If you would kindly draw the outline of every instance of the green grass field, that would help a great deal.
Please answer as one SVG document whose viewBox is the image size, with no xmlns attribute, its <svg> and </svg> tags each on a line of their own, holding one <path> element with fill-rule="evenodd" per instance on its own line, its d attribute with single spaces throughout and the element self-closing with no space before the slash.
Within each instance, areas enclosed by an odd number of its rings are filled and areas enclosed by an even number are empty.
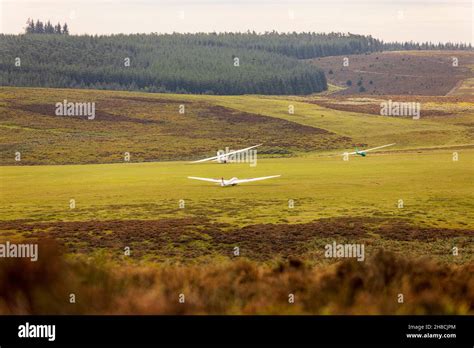
<svg viewBox="0 0 474 348">
<path fill-rule="evenodd" d="M 107 255 L 117 255 L 124 246 L 131 243 L 140 251 L 138 260 L 147 260 L 214 263 L 220 259 L 230 257 L 230 249 L 237 244 L 248 249 L 250 259 L 273 261 L 289 255 L 300 255 L 312 263 L 328 262 L 322 256 L 324 244 L 337 240 L 366 242 L 368 255 L 381 248 L 417 257 L 425 255 L 438 260 L 463 263 L 473 259 L 474 197 L 470 180 L 473 174 L 474 150 L 464 150 L 459 152 L 459 161 L 452 162 L 452 152 L 442 151 L 373 154 L 364 158 L 352 157 L 347 163 L 339 157 L 310 156 L 280 159 L 260 159 L 256 168 L 243 164 L 212 164 L 194 165 L 184 162 L 138 163 L 91 165 L 1 167 L 2 193 L 2 232 L 12 238 L 33 238 L 50 235 L 61 240 L 75 253 L 86 254 L 105 249 Z M 280 173 L 282 177 L 270 181 L 223 188 L 215 184 L 188 180 L 189 175 L 220 178 L 266 176 Z M 176 233 L 170 236 L 161 235 L 171 219 L 176 226 Z M 457 244 L 463 248 L 461 256 L 453 260 L 449 250 Z M 259 232 L 262 237 L 253 244 L 246 240 Z M 297 224 L 297 232 L 287 232 L 288 224 Z M 111 244 L 100 242 L 106 233 L 111 239 Z M 156 249 L 147 243 L 167 243 Z M 261 224 L 273 224 L 274 234 L 265 232 L 270 225 Z M 6 222 L 24 221 L 15 227 Z M 279 248 L 265 249 L 274 242 Z M 329 223 L 313 226 L 314 222 L 325 221 Z M 70 199 L 75 199 L 75 207 L 71 209 Z M 143 225 L 138 221 L 150 221 Z"/>
<path fill-rule="evenodd" d="M 81 221 L 91 219 L 156 219 L 173 216 L 192 216 L 205 213 L 213 220 L 239 224 L 264 222 L 275 223 L 286 221 L 293 223 L 310 221 L 321 218 L 343 216 L 379 216 L 408 218 L 424 225 L 448 227 L 473 227 L 474 197 L 470 180 L 474 173 L 474 150 L 460 150 L 458 162 L 452 161 L 452 151 L 442 151 L 372 154 L 364 158 L 352 157 L 346 162 L 339 156 L 334 157 L 310 155 L 304 157 L 275 159 L 260 159 L 256 167 L 245 164 L 190 164 L 186 162 L 139 163 L 89 165 L 1 167 L 2 197 L 1 220 L 21 219 Z M 234 176 L 241 178 L 271 175 L 281 173 L 282 177 L 268 181 L 223 188 L 215 184 L 190 180 L 186 176 L 197 176 L 229 179 Z M 76 199 L 76 209 L 69 209 L 69 199 Z M 294 209 L 287 208 L 289 199 L 294 200 Z M 404 200 L 404 209 L 397 208 L 399 199 Z M 185 209 L 179 209 L 180 199 L 185 200 Z M 120 205 L 127 209 L 117 209 Z"/>
</svg>

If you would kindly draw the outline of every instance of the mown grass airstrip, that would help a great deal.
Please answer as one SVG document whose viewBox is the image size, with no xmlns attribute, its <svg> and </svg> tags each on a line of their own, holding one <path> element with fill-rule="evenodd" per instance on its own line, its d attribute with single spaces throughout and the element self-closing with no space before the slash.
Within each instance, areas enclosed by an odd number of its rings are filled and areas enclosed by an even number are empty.
<svg viewBox="0 0 474 348">
<path fill-rule="evenodd" d="M 2 240 L 35 239 L 44 236 L 54 237 L 70 256 L 64 259 L 43 251 L 40 264 L 1 263 L 0 275 L 19 274 L 17 281 L 3 287 L 11 300 L 1 302 L 0 313 L 62 313 L 237 314 L 241 313 L 310 314 L 355 314 L 472 313 L 471 298 L 472 279 L 469 275 L 474 255 L 472 178 L 474 150 L 461 150 L 458 162 L 453 162 L 451 151 L 439 151 L 375 154 L 343 162 L 340 157 L 313 156 L 279 159 L 261 159 L 255 168 L 244 165 L 190 165 L 183 162 L 56 166 L 5 166 L 0 169 L 2 185 L 0 227 Z M 265 175 L 271 173 L 283 174 L 278 180 L 226 188 L 187 180 L 186 175 L 219 176 Z M 329 260 L 324 257 L 324 245 L 334 242 L 365 244 L 367 262 Z M 82 299 L 77 306 L 63 306 L 64 299 L 68 297 L 72 285 Z M 174 294 L 186 292 L 187 306 L 177 305 Z M 290 292 L 298 296 L 297 306 L 288 306 L 287 297 Z M 401 292 L 407 296 L 407 305 L 398 305 L 396 295 Z M 132 257 L 123 257 L 123 246 L 131 247 Z M 242 257 L 236 258 L 232 255 L 235 246 L 239 246 Z M 459 256 L 452 256 L 452 246 L 459 247 Z M 70 198 L 76 199 L 76 208 L 69 209 Z M 180 198 L 185 200 L 185 209 L 178 208 Z M 294 199 L 295 208 L 288 208 L 288 199 Z M 379 253 L 383 248 L 399 255 Z M 403 199 L 404 208 L 398 208 L 399 199 Z M 268 290 L 278 295 L 268 297 Z"/>
<path fill-rule="evenodd" d="M 371 154 L 364 158 L 352 157 L 346 162 L 340 157 L 312 156 L 276 159 L 259 159 L 256 168 L 245 164 L 222 165 L 214 163 L 195 165 L 182 162 L 105 164 L 101 165 L 44 166 L 5 166 L 0 169 L 2 187 L 0 220 L 29 219 L 40 221 L 63 220 L 68 221 L 98 219 L 155 219 L 178 216 L 206 216 L 215 221 L 243 225 L 251 223 L 306 222 L 321 218 L 345 216 L 379 216 L 408 218 L 421 225 L 457 228 L 473 228 L 474 197 L 472 191 L 474 150 L 459 150 L 459 161 L 452 161 L 452 152 L 446 151 Z M 225 188 L 209 183 L 187 180 L 188 175 L 219 178 L 263 176 L 281 174 L 281 178 L 270 181 Z M 76 201 L 76 209 L 69 209 L 70 198 Z M 185 200 L 185 209 L 179 209 L 179 200 Z M 294 209 L 288 208 L 288 200 L 294 200 Z M 398 208 L 398 200 L 403 200 L 403 209 Z"/>
</svg>

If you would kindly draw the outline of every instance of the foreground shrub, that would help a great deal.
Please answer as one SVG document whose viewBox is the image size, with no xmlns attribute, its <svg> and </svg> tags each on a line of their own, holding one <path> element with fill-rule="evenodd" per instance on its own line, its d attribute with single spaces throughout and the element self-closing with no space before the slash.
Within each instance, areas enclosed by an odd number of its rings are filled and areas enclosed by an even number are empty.
<svg viewBox="0 0 474 348">
<path fill-rule="evenodd" d="M 381 250 L 365 262 L 347 260 L 324 267 L 308 267 L 303 260 L 291 259 L 274 266 L 270 266 L 246 260 L 204 266 L 194 265 L 190 266 L 138 265 L 121 264 L 103 259 L 81 260 L 66 258 L 60 254 L 56 245 L 51 242 L 43 242 L 40 246 L 40 259 L 36 262 L 24 259 L 0 259 L 0 314 L 7 314 L 474 314 L 474 263 L 457 266 L 439 264 L 426 260 L 407 259 Z M 294 294 L 295 302 L 289 304 L 289 294 Z M 70 294 L 75 294 L 76 303 L 70 303 Z M 184 295 L 185 303 L 180 303 L 180 293 Z M 403 294 L 403 303 L 399 303 L 399 294 Z"/>
</svg>

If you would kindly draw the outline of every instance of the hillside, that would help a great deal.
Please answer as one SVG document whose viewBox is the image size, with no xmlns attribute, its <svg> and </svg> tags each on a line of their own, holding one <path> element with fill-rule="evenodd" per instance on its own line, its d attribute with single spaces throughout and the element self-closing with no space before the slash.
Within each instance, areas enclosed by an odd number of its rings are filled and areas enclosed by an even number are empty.
<svg viewBox="0 0 474 348">
<path fill-rule="evenodd" d="M 237 149 L 247 144 L 265 143 L 262 151 L 269 150 L 277 153 L 290 154 L 294 151 L 311 151 L 350 145 L 350 139 L 326 130 L 272 117 L 258 115 L 252 112 L 245 112 L 217 105 L 204 99 L 194 100 L 185 95 L 156 95 L 143 93 L 109 92 L 72 90 L 2 88 L 0 93 L 3 101 L 1 109 L 1 164 L 15 164 L 12 154 L 17 151 L 23 152 L 22 164 L 58 164 L 123 162 L 123 152 L 132 153 L 133 162 L 188 159 L 228 146 Z M 66 100 L 73 102 L 95 102 L 96 114 L 93 120 L 82 117 L 55 116 L 55 103 Z M 184 109 L 183 115 L 179 112 L 181 104 Z"/>
<path fill-rule="evenodd" d="M 370 115 L 378 106 L 381 101 L 363 102 L 346 101 L 328 96 L 316 96 L 303 98 L 252 96 L 205 96 L 127 92 L 59 89 L 13 88 L 0 88 L 0 136 L 1 142 L 0 153 L 1 165 L 16 164 L 14 154 L 20 151 L 22 155 L 21 164 L 57 164 L 116 163 L 124 161 L 124 152 L 130 152 L 132 162 L 172 160 L 190 160 L 197 157 L 208 155 L 227 146 L 237 149 L 253 144 L 264 143 L 258 152 L 263 155 L 284 156 L 320 151 L 340 151 L 357 146 L 376 145 L 380 143 L 395 142 L 402 148 L 413 148 L 431 146 L 453 146 L 473 143 L 471 113 L 473 103 L 452 98 L 439 106 L 432 100 L 423 100 L 422 118 L 417 121 L 405 118 L 386 117 Z M 59 116 L 55 115 L 55 103 L 72 102 L 95 102 L 95 118 Z M 288 113 L 290 104 L 294 107 L 294 113 Z M 428 119 L 429 111 L 438 117 Z M 444 113 L 438 110 L 443 107 Z"/>
<path fill-rule="evenodd" d="M 97 36 L 78 36 L 47 34 L 0 35 L 0 85 L 7 86 L 106 89 L 113 90 L 132 90 L 150 92 L 230 95 L 251 94 L 284 95 L 304 95 L 327 90 L 326 76 L 317 65 L 305 63 L 302 59 L 340 55 L 351 55 L 368 53 L 398 47 L 393 44 L 386 44 L 370 36 L 336 33 L 325 34 L 307 33 L 282 33 L 272 32 L 261 34 L 249 33 L 148 34 Z M 418 49 L 426 46 L 412 43 L 404 45 L 404 49 Z M 425 47 L 429 49 L 452 47 L 440 44 Z M 459 49 L 468 49 L 464 45 Z"/>
<path fill-rule="evenodd" d="M 150 92 L 162 92 L 214 94 L 308 94 L 327 89 L 325 76 L 319 68 L 301 62 L 296 58 L 348 53 L 360 53 L 371 49 L 370 42 L 375 47 L 375 40 L 369 37 L 328 34 L 312 35 L 280 35 L 276 33 L 266 35 L 229 33 L 225 34 L 122 35 L 102 36 L 75 36 L 50 34 L 0 35 L 0 85 L 10 86 L 89 88 L 123 90 L 138 90 Z M 13 64 L 18 56 L 21 60 L 21 66 Z"/>
<path fill-rule="evenodd" d="M 444 96 L 460 86 L 465 79 L 474 78 L 474 52 L 470 51 L 397 51 L 393 52 L 382 52 L 354 55 L 348 55 L 348 65 L 344 66 L 342 56 L 325 57 L 311 60 L 314 65 L 323 69 L 329 82 L 343 88 L 336 94 L 345 95 L 359 94 L 364 95 L 409 95 Z"/>
</svg>

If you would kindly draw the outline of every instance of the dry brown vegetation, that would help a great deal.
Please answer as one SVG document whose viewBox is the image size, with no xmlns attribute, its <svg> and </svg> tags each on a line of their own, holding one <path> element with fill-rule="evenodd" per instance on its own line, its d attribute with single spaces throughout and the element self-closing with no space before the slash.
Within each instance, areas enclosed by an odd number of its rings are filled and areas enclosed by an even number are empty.
<svg viewBox="0 0 474 348">
<path fill-rule="evenodd" d="M 0 92 L 2 99 L 0 106 L 0 165 L 17 164 L 13 155 L 17 150 L 22 153 L 22 164 L 74 164 L 123 162 L 124 151 L 133 154 L 133 162 L 192 159 L 197 157 L 215 154 L 216 149 L 223 149 L 227 146 L 235 150 L 253 144 L 263 143 L 259 153 L 276 153 L 285 147 L 285 154 L 301 151 L 310 151 L 348 146 L 351 139 L 322 129 L 272 117 L 234 110 L 202 101 L 191 101 L 184 96 L 171 102 L 168 96 L 131 97 L 121 96 L 120 92 L 109 93 L 97 91 L 92 95 L 87 91 L 28 89 L 6 89 Z M 55 104 L 64 100 L 71 102 L 95 102 L 95 118 L 89 121 L 86 116 L 55 116 Z M 180 114 L 179 107 L 183 103 L 186 113 Z"/>
<path fill-rule="evenodd" d="M 381 251 L 365 262 L 350 260 L 340 262 L 326 268 L 310 267 L 298 259 L 292 259 L 273 266 L 265 266 L 246 260 L 241 260 L 213 265 L 187 266 L 125 265 L 117 266 L 106 260 L 90 262 L 85 260 L 65 259 L 52 242 L 43 242 L 40 246 L 40 256 L 37 262 L 26 260 L 3 260 L 0 264 L 0 314 L 7 314 L 185 314 L 408 314 L 474 314 L 474 263 L 457 266 L 442 265 L 426 260 L 412 259 Z M 288 303 L 288 294 L 295 294 L 295 304 Z M 75 293 L 76 303 L 69 303 L 70 293 Z M 185 303 L 179 303 L 179 294 L 185 294 Z M 397 294 L 404 294 L 404 303 L 399 303 Z"/>
<path fill-rule="evenodd" d="M 241 255 L 253 261 L 270 262 L 280 258 L 301 257 L 308 257 L 314 260 L 320 260 L 326 243 L 333 240 L 342 241 L 347 240 L 367 244 L 368 248 L 375 249 L 385 242 L 402 242 L 417 243 L 417 248 L 412 252 L 421 254 L 423 247 L 429 247 L 432 242 L 444 243 L 445 255 L 449 255 L 449 243 L 455 243 L 469 254 L 469 244 L 474 242 L 474 231 L 470 229 L 459 229 L 424 227 L 413 224 L 410 220 L 361 217 L 343 217 L 322 219 L 307 223 L 293 224 L 254 224 L 241 227 L 211 221 L 207 218 L 174 218 L 155 220 L 127 220 L 52 222 L 0 221 L 0 237 L 5 238 L 19 233 L 23 239 L 36 240 L 40 235 L 52 238 L 62 245 L 67 253 L 89 254 L 102 250 L 107 250 L 110 256 L 120 260 L 125 246 L 131 246 L 134 260 L 150 260 L 169 263 L 183 262 L 188 263 L 193 262 L 198 263 L 207 262 L 213 257 L 228 258 L 232 256 L 233 247 L 237 245 L 243 251 Z"/>
<path fill-rule="evenodd" d="M 343 56 L 336 56 L 313 59 L 314 64 L 323 69 L 329 82 L 347 88 L 336 93 L 338 94 L 409 95 L 446 95 L 462 81 L 474 75 L 469 66 L 474 63 L 474 56 L 473 52 L 445 51 L 414 51 L 404 52 L 381 52 L 357 55 L 349 55 L 349 66 L 343 66 Z M 458 57 L 458 67 L 453 67 L 453 57 Z M 346 84 L 347 80 L 352 82 L 351 87 Z M 360 86 L 364 87 L 365 91 L 360 91 Z"/>
<path fill-rule="evenodd" d="M 462 114 L 472 115 L 473 109 L 472 105 L 474 102 L 474 95 L 461 97 L 451 96 L 417 96 L 395 95 L 387 95 L 362 99 L 357 99 L 350 95 L 331 95 L 327 97 L 321 96 L 308 98 L 307 102 L 325 107 L 331 109 L 343 111 L 354 112 L 369 114 L 380 115 L 382 102 L 387 103 L 389 99 L 393 102 L 410 103 L 420 103 L 421 105 L 423 118 L 443 117 L 449 117 L 453 118 Z"/>
</svg>

